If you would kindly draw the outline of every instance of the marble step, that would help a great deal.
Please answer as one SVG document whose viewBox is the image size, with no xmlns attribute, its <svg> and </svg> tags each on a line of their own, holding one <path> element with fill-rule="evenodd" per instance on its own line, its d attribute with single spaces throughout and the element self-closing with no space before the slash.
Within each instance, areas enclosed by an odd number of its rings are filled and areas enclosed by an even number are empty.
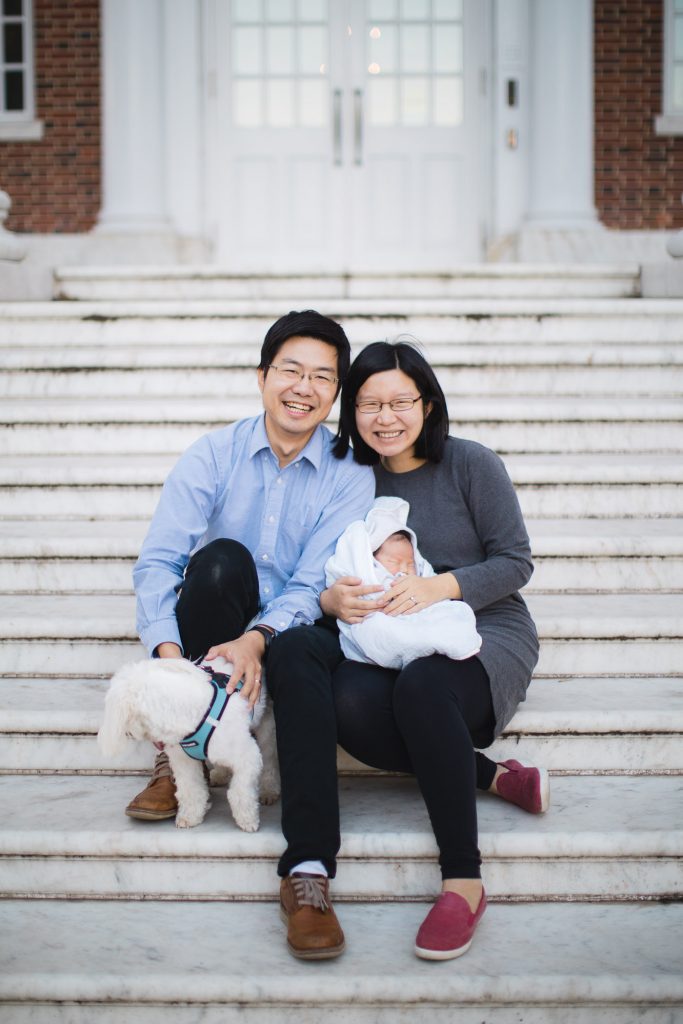
<svg viewBox="0 0 683 1024">
<path fill-rule="evenodd" d="M 140 778 L 3 776 L 0 781 L 0 897 L 11 897 L 230 899 L 272 899 L 277 861 L 284 847 L 279 804 L 264 808 L 258 833 L 244 834 L 234 825 L 222 789 L 212 788 L 212 805 L 203 824 L 191 830 L 176 829 L 173 821 L 141 824 L 125 817 L 124 808 L 141 787 Z M 494 899 L 674 899 L 683 895 L 683 832 L 671 824 L 683 820 L 683 781 L 680 777 L 594 778 L 553 778 L 551 809 L 542 817 L 533 817 L 489 794 L 478 794 L 479 842 L 487 891 Z M 426 899 L 439 888 L 438 852 L 425 807 L 414 778 L 374 777 L 342 778 L 339 789 L 342 839 L 335 893 L 342 901 Z"/>
<path fill-rule="evenodd" d="M 525 591 L 586 591 L 617 590 L 622 592 L 675 591 L 683 588 L 683 521 L 675 519 L 648 520 L 533 520 L 528 523 L 536 569 Z M 131 592 L 131 570 L 148 526 L 145 520 L 75 522 L 68 520 L 45 521 L 41 520 L 0 520 L 0 593 Z"/>
<path fill-rule="evenodd" d="M 680 638 L 639 637 L 623 639 L 618 630 L 613 637 L 574 639 L 557 638 L 545 639 L 542 645 L 537 670 L 541 675 L 562 678 L 581 676 L 611 677 L 615 675 L 634 676 L 674 676 L 680 673 L 682 654 Z M 125 662 L 145 657 L 145 650 L 137 641 L 126 638 L 114 639 L 92 638 L 46 638 L 0 639 L 0 678 L 11 677 L 33 678 L 46 676 L 54 678 L 79 678 L 85 675 L 109 676 Z"/>
<path fill-rule="evenodd" d="M 505 456 L 512 454 L 575 454 L 623 452 L 679 453 L 683 448 L 683 426 L 679 420 L 601 421 L 592 420 L 570 421 L 556 420 L 536 421 L 531 416 L 518 422 L 497 416 L 488 420 L 459 418 L 451 422 L 451 433 L 477 441 Z M 198 422 L 167 422 L 167 414 L 160 421 L 140 423 L 30 423 L 14 424 L 4 429 L 2 443 L 3 452 L 9 456 L 35 456 L 51 451 L 57 454 L 115 455 L 148 453 L 179 454 L 203 433 L 226 424 L 228 417 Z M 336 432 L 337 424 L 335 420 L 328 425 Z M 255 402 L 248 412 L 258 412 Z"/>
<path fill-rule="evenodd" d="M 612 517 L 638 518 L 654 516 L 683 517 L 683 462 L 677 454 L 646 453 L 540 454 L 507 455 L 505 462 L 518 491 L 523 512 L 527 518 L 593 518 Z M 151 516 L 158 500 L 159 488 L 176 459 L 175 452 L 158 454 L 98 455 L 7 456 L 0 464 L 3 512 L 5 518 L 145 518 Z"/>
<path fill-rule="evenodd" d="M 641 595 L 589 594 L 585 595 L 545 594 L 528 595 L 528 604 L 542 639 L 588 639 L 609 640 L 618 638 L 626 642 L 630 639 L 682 639 L 683 635 L 683 595 L 658 593 Z M 0 639 L 57 639 L 132 639 L 135 635 L 134 622 L 135 608 L 132 596 L 99 594 L 95 595 L 0 595 Z"/>
<path fill-rule="evenodd" d="M 115 396 L 96 394 L 89 397 L 7 397 L 3 399 L 0 423 L 7 425 L 85 423 L 122 423 L 195 422 L 219 425 L 259 413 L 262 405 L 254 379 L 249 389 L 252 395 L 203 396 L 197 397 L 174 394 L 163 396 Z M 673 432 L 676 442 L 681 445 L 680 422 L 683 412 L 683 397 L 589 397 L 579 400 L 573 396 L 556 396 L 549 398 L 537 396 L 497 396 L 493 397 L 462 397 L 458 399 L 458 422 L 495 421 L 504 423 L 522 421 L 535 424 L 554 423 L 571 424 L 580 419 L 595 424 L 621 422 L 628 424 L 654 422 L 661 424 L 664 432 Z"/>
<path fill-rule="evenodd" d="M 603 396 L 645 398 L 655 396 L 674 397 L 683 395 L 683 368 L 657 365 L 595 366 L 556 365 L 552 367 L 525 365 L 522 349 L 519 364 L 499 367 L 494 363 L 481 367 L 460 366 L 455 359 L 449 364 L 446 351 L 439 351 L 440 361 L 435 368 L 449 402 L 479 396 L 485 397 L 536 396 L 546 400 L 553 396 L 572 396 L 582 400 L 599 398 Z M 132 366 L 128 369 L 92 370 L 13 369 L 0 372 L 0 396 L 35 398 L 106 396 L 139 396 L 146 399 L 158 396 L 188 396 L 219 398 L 257 394 L 254 366 L 197 366 L 192 351 L 185 367 L 161 368 Z"/>
<path fill-rule="evenodd" d="M 139 327 L 140 342 L 99 336 L 97 327 L 89 331 L 70 330 L 52 344 L 45 341 L 45 328 L 32 329 L 16 339 L 5 333 L 0 319 L 0 367 L 9 372 L 57 370 L 63 372 L 210 368 L 217 370 L 253 368 L 258 364 L 262 337 L 249 341 L 206 337 L 208 330 L 203 323 L 191 330 L 181 321 L 167 323 L 164 332 L 156 329 L 154 320 Z M 677 370 L 683 363 L 683 348 L 676 339 L 659 343 L 654 341 L 605 339 L 602 325 L 587 326 L 584 334 L 577 330 L 577 338 L 565 340 L 528 340 L 537 322 L 533 321 L 517 338 L 501 339 L 503 327 L 498 324 L 485 335 L 475 325 L 462 332 L 449 325 L 443 327 L 443 337 L 435 339 L 432 324 L 412 324 L 412 337 L 420 337 L 423 350 L 441 377 L 442 369 L 449 367 L 486 371 L 490 368 L 509 370 L 534 368 L 552 374 L 557 367 L 579 370 L 590 368 L 629 370 L 641 367 L 648 373 L 664 366 Z M 406 332 L 406 325 L 396 321 L 366 330 L 362 340 L 354 324 L 353 350 L 355 354 L 367 342 L 395 337 Z M 269 325 L 264 323 L 263 334 Z"/>
<path fill-rule="evenodd" d="M 622 556 L 626 558 L 670 557 L 675 558 L 683 556 L 683 518 L 637 519 L 528 519 L 526 523 L 535 557 L 554 558 L 591 557 L 608 559 Z M 77 558 L 117 558 L 136 557 L 148 526 L 147 520 L 123 519 L 116 520 L 93 520 L 80 522 L 67 519 L 55 519 L 47 522 L 30 520 L 0 520 L 0 543 L 4 556 L 14 558 Z"/>
<path fill-rule="evenodd" d="M 348 948 L 338 960 L 313 964 L 292 959 L 285 946 L 285 932 L 274 903 L 74 901 L 19 900 L 2 903 L 3 930 L 13 938 L 0 955 L 0 999 L 12 1024 L 126 1024 L 200 1021 L 204 1024 L 318 1024 L 329 1015 L 339 1024 L 482 1024 L 510 1024 L 511 1020 L 532 1024 L 675 1024 L 683 1011 L 683 982 L 680 971 L 680 950 L 683 939 L 683 908 L 676 904 L 492 903 L 481 921 L 472 947 L 465 957 L 438 966 L 413 956 L 414 935 L 429 906 L 425 903 L 363 903 L 339 908 Z"/>
<path fill-rule="evenodd" d="M 534 557 L 535 571 L 524 593 L 547 592 L 580 593 L 602 592 L 641 593 L 661 591 L 672 592 L 683 591 L 683 556 L 617 557 L 546 557 L 537 553 Z M 127 558 L 89 557 L 65 558 L 28 556 L 23 558 L 12 558 L 0 554 L 0 593 L 36 594 L 41 593 L 111 593 L 128 594 L 132 592 L 132 571 L 136 555 Z M 43 525 L 43 520 L 34 523 Z"/>
<path fill-rule="evenodd" d="M 601 299 L 452 299 L 395 297 L 389 303 L 386 298 L 336 299 L 321 304 L 321 311 L 341 321 L 354 345 L 401 334 L 411 334 L 428 346 L 463 342 L 470 345 L 486 342 L 517 344 L 560 343 L 568 347 L 592 341 L 617 345 L 666 346 L 680 363 L 683 359 L 681 325 L 683 300 Z M 124 344 L 143 348 L 163 344 L 202 344 L 250 346 L 256 353 L 270 324 L 283 314 L 283 301 L 258 299 L 250 300 L 219 300 L 64 302 L 0 302 L 0 347 Z"/>
<path fill-rule="evenodd" d="M 612 677 L 600 678 L 571 676 L 565 679 L 536 676 L 527 697 L 490 753 L 497 761 L 520 755 L 555 772 L 620 773 L 667 772 L 683 774 L 683 679 L 679 677 Z M 151 748 L 146 744 L 133 744 L 116 760 L 103 758 L 95 741 L 108 678 L 11 678 L 0 679 L 0 773 L 125 773 L 148 772 L 151 762 Z M 351 774 L 367 770 L 340 750 L 339 771 Z"/>
<path fill-rule="evenodd" d="M 512 455 L 505 459 L 505 464 L 514 483 L 518 486 L 566 486 L 586 484 L 626 485 L 635 484 L 662 485 L 683 483 L 683 463 L 680 458 L 665 454 L 633 453 L 608 453 L 560 455 L 542 454 Z M 123 455 L 53 454 L 28 457 L 6 456 L 0 464 L 0 485 L 7 487 L 26 485 L 34 486 L 87 485 L 162 485 L 177 456 L 173 452 L 165 456 L 129 453 Z"/>
<path fill-rule="evenodd" d="M 574 264 L 474 264 L 451 268 L 447 273 L 357 274 L 240 275 L 227 273 L 210 265 L 174 267 L 68 267 L 55 269 L 55 298 L 62 300 L 195 299 L 214 298 L 311 300 L 346 298 L 392 298 L 408 296 L 436 298 L 451 297 L 571 297 L 634 297 L 640 295 L 640 270 L 638 264 L 581 266 Z"/>
</svg>

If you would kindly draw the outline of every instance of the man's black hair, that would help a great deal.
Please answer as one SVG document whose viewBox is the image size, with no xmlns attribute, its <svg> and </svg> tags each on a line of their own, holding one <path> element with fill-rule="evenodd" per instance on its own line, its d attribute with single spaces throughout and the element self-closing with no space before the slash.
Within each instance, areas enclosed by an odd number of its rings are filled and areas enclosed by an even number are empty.
<svg viewBox="0 0 683 1024">
<path fill-rule="evenodd" d="M 311 337 L 333 346 L 337 353 L 337 376 L 342 383 L 348 373 L 350 361 L 350 344 L 344 331 L 340 324 L 314 310 L 292 311 L 282 317 L 271 326 L 265 336 L 261 350 L 258 369 L 267 374 L 269 366 L 274 362 L 281 347 L 290 338 L 296 336 Z M 337 394 L 341 385 L 337 384 Z"/>
</svg>

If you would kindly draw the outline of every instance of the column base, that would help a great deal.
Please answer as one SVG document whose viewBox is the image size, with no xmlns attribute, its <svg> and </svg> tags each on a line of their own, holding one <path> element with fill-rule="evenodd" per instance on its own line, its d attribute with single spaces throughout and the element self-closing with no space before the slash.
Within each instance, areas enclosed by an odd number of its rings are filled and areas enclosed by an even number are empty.
<svg viewBox="0 0 683 1024">
<path fill-rule="evenodd" d="M 610 229 L 598 222 L 584 226 L 560 227 L 544 226 L 531 222 L 522 226 L 515 240 L 513 258 L 518 262 L 543 263 L 655 263 L 671 261 L 665 248 L 671 233 L 664 231 L 620 231 Z"/>
<path fill-rule="evenodd" d="M 671 260 L 666 263 L 660 263 L 644 264 L 641 269 L 641 289 L 643 298 L 683 298 L 683 260 Z"/>
</svg>

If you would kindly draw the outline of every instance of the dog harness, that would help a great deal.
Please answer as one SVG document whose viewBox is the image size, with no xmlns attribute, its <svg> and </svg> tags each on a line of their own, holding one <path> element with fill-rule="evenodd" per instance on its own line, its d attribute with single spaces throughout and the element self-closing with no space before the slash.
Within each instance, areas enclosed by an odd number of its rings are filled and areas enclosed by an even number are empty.
<svg viewBox="0 0 683 1024">
<path fill-rule="evenodd" d="M 215 690 L 211 703 L 200 724 L 194 732 L 183 739 L 179 744 L 188 756 L 201 761 L 208 760 L 207 748 L 215 729 L 218 725 L 227 705 L 231 695 L 227 692 L 226 687 L 231 677 L 223 673 L 215 672 L 208 666 L 200 666 L 210 677 L 210 682 Z M 241 679 L 233 693 L 237 693 L 243 686 Z"/>
</svg>

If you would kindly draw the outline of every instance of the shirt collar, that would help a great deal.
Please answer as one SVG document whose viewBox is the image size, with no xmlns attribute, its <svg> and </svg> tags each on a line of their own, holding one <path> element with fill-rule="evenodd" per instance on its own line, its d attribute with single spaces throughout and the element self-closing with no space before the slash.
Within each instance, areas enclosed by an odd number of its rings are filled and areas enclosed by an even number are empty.
<svg viewBox="0 0 683 1024">
<path fill-rule="evenodd" d="M 318 425 L 305 447 L 293 461 L 291 466 L 305 457 L 315 469 L 319 470 L 323 455 L 324 433 L 322 425 Z M 249 449 L 249 458 L 252 458 L 264 449 L 268 449 L 272 451 L 265 427 L 265 412 L 256 418 Z"/>
</svg>

